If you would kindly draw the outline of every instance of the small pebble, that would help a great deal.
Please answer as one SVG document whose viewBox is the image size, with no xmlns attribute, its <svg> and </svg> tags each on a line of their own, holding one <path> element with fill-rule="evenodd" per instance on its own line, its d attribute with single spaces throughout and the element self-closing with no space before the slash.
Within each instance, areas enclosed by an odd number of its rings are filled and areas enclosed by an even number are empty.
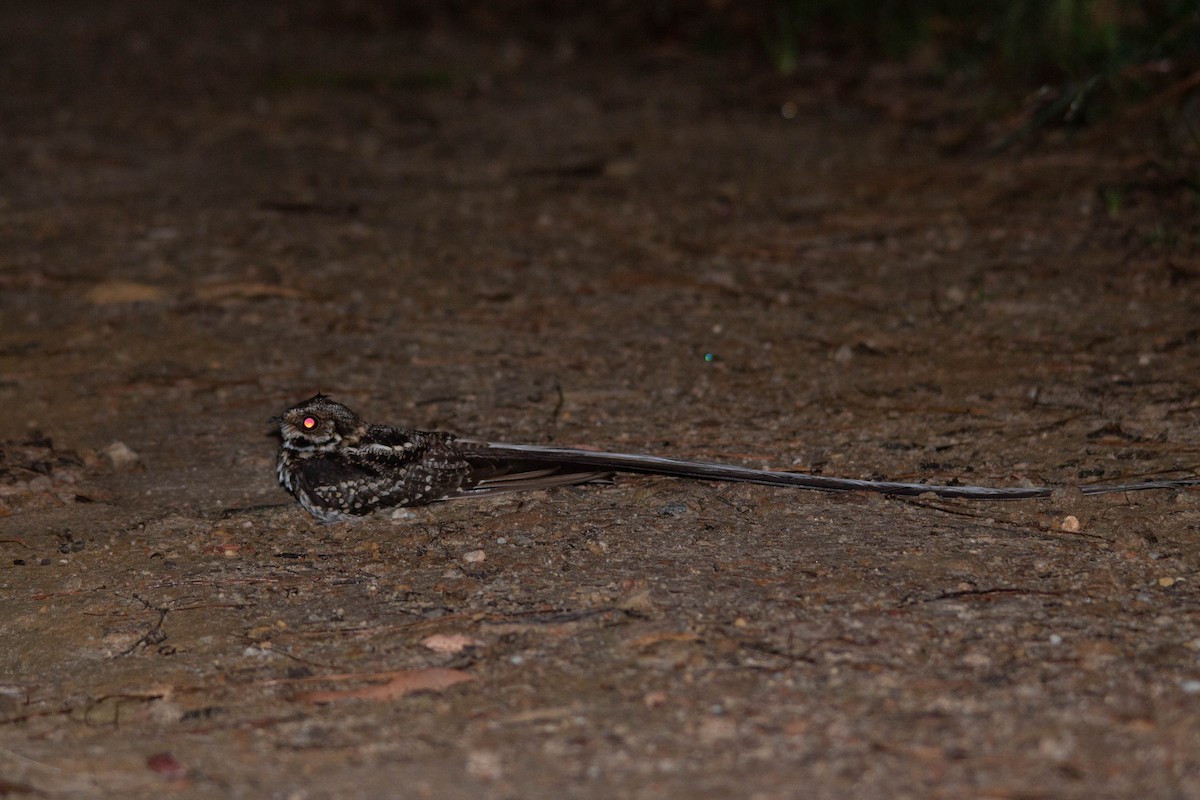
<svg viewBox="0 0 1200 800">
<path fill-rule="evenodd" d="M 115 441 L 101 452 L 116 469 L 128 469 L 137 465 L 140 461 L 140 457 L 137 453 L 122 442 Z"/>
<path fill-rule="evenodd" d="M 1081 528 L 1080 520 L 1073 515 L 1069 515 L 1064 518 L 1060 524 L 1060 529 L 1067 532 L 1078 532 Z"/>
<path fill-rule="evenodd" d="M 464 553 L 462 557 L 463 561 L 467 563 L 476 563 L 483 562 L 486 558 L 486 554 L 484 550 L 480 549 L 478 550 L 474 550 Z"/>
<path fill-rule="evenodd" d="M 652 691 L 645 694 L 642 699 L 643 704 L 646 708 L 651 709 L 660 707 L 664 705 L 668 702 L 668 696 L 666 692 L 662 691 Z"/>
<path fill-rule="evenodd" d="M 474 750 L 468 753 L 466 767 L 469 774 L 475 778 L 485 780 L 497 780 L 503 776 L 503 762 L 501 757 L 497 752 L 488 750 Z"/>
</svg>

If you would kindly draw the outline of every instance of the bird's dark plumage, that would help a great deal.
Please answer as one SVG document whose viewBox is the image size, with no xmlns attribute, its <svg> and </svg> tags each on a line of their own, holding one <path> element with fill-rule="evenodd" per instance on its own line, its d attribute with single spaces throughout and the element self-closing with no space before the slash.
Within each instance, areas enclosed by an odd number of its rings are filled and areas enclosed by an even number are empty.
<svg viewBox="0 0 1200 800">
<path fill-rule="evenodd" d="M 616 472 L 666 475 L 694 479 L 745 482 L 831 492 L 860 491 L 913 496 L 927 493 L 946 498 L 985 499 L 1019 499 L 1047 497 L 1055 490 L 1051 487 L 1014 487 L 948 486 L 837 478 L 650 456 L 541 446 L 492 443 L 463 438 L 448 433 L 422 431 L 366 423 L 347 407 L 321 394 L 293 406 L 276 419 L 283 439 L 278 461 L 278 479 L 312 515 L 326 522 L 366 515 L 383 508 L 416 505 L 501 492 L 536 489 L 588 482 Z M 1196 486 L 1200 479 L 1193 478 L 1128 484 L 1081 486 L 1083 495 Z"/>
</svg>

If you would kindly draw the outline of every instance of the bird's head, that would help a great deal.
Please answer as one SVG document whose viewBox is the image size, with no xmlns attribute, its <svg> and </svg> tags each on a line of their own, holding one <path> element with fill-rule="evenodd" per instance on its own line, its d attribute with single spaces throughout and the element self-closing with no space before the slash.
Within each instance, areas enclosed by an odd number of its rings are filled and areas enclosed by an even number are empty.
<svg viewBox="0 0 1200 800">
<path fill-rule="evenodd" d="M 289 408 L 279 416 L 272 419 L 272 423 L 278 424 L 284 447 L 296 450 L 322 450 L 334 447 L 344 440 L 357 438 L 366 428 L 366 424 L 349 408 L 322 394 L 317 395 Z"/>
</svg>

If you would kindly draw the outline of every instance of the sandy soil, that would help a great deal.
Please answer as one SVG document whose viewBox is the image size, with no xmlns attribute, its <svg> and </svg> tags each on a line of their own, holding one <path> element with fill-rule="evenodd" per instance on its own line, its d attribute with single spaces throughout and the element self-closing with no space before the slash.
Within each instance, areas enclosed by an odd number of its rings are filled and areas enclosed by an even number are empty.
<svg viewBox="0 0 1200 800">
<path fill-rule="evenodd" d="M 483 17 L 464 25 L 372 15 L 370 4 L 196 11 L 192 4 L 4 4 L 0 18 L 0 395 L 6 408 L 0 478 L 0 794 L 9 796 L 456 797 L 1200 797 L 1200 491 L 1000 504 L 906 501 L 648 479 L 422 509 L 354 524 L 319 525 L 276 486 L 268 416 L 321 389 L 378 421 L 453 430 L 501 440 L 582 444 L 861 477 L 1067 484 L 1193 474 L 1200 449 L 1200 275 L 1195 205 L 1128 119 L 1070 140 L 1053 135 L 996 156 L 985 151 L 1006 123 L 974 119 L 969 102 L 890 68 L 857 75 L 815 58 L 786 80 L 757 59 L 649 39 L 626 52 Z"/>
</svg>

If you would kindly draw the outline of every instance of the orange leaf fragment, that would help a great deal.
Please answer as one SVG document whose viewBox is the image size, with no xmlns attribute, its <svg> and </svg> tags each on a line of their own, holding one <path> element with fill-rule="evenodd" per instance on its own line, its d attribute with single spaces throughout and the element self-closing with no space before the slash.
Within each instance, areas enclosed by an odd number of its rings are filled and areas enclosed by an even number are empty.
<svg viewBox="0 0 1200 800">
<path fill-rule="evenodd" d="M 374 684 L 355 689 L 319 691 L 303 693 L 296 699 L 311 703 L 328 703 L 351 699 L 386 701 L 396 700 L 409 694 L 422 691 L 439 692 L 457 684 L 474 680 L 473 676 L 461 670 L 445 668 L 427 668 L 429 669 L 399 671 L 394 673 L 386 683 Z"/>
</svg>

